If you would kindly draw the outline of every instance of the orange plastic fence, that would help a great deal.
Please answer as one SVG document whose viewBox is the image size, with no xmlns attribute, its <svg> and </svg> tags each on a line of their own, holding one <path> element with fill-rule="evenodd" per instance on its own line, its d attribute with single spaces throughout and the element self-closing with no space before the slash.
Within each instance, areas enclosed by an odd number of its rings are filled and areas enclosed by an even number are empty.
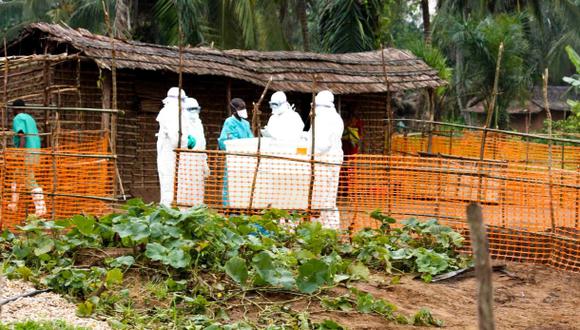
<svg viewBox="0 0 580 330">
<path fill-rule="evenodd" d="M 1 172 L 1 202 L 0 229 L 12 229 L 22 224 L 28 216 L 43 213 L 42 218 L 57 219 L 84 213 L 86 214 L 101 215 L 112 210 L 114 168 L 106 137 L 97 132 L 65 132 L 51 138 L 55 148 L 28 149 L 7 148 L 0 156 Z"/>
<path fill-rule="evenodd" d="M 377 208 L 400 220 L 410 217 L 434 218 L 461 231 L 468 237 L 465 215 L 466 206 L 471 202 L 478 202 L 483 206 L 485 219 L 489 227 L 492 254 L 497 257 L 525 261 L 551 264 L 557 268 L 580 271 L 579 215 L 580 197 L 580 172 L 558 169 L 549 172 L 545 168 L 519 164 L 405 156 L 362 155 L 346 157 L 341 163 L 329 156 L 312 165 L 306 155 L 262 155 L 256 172 L 258 157 L 254 154 L 236 154 L 213 151 L 198 152 L 180 150 L 177 186 L 177 204 L 182 207 L 194 206 L 202 203 L 226 213 L 255 213 L 267 207 L 272 207 L 308 213 L 330 227 L 356 230 L 379 225 L 367 214 Z M 553 198 L 549 198 L 550 185 Z"/>
<path fill-rule="evenodd" d="M 507 161 L 517 163 L 541 166 L 547 166 L 549 161 L 549 147 L 547 143 L 542 143 L 527 141 L 520 137 L 491 132 L 487 135 L 484 155 L 484 159 Z M 444 132 L 435 132 L 432 137 L 431 148 L 431 153 L 451 155 L 465 157 L 479 158 L 483 132 L 463 131 L 446 131 Z M 552 147 L 552 166 L 575 170 L 580 166 L 580 143 L 573 145 L 567 145 L 560 143 L 555 143 Z M 429 138 L 426 134 L 414 135 L 405 135 L 397 134 L 392 137 L 393 152 L 407 155 L 428 151 Z"/>
</svg>

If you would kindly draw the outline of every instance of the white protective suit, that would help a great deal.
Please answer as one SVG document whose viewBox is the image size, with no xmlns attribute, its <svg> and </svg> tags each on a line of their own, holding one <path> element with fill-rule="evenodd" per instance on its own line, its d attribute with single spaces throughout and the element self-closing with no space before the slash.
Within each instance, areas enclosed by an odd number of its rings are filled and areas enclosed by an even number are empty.
<svg viewBox="0 0 580 330">
<path fill-rule="evenodd" d="M 340 215 L 336 204 L 339 181 L 340 167 L 343 161 L 343 154 L 341 138 L 344 130 L 344 124 L 342 119 L 334 107 L 334 95 L 329 91 L 320 91 L 315 98 L 315 160 L 335 164 L 337 165 L 315 164 L 314 169 L 314 178 L 313 197 L 312 202 L 313 208 L 321 210 L 319 220 L 325 228 L 340 229 Z M 309 137 L 313 136 L 309 131 Z"/>
<path fill-rule="evenodd" d="M 287 101 L 286 96 L 284 92 L 278 91 L 273 94 L 270 101 L 270 106 L 272 110 L 272 114 L 267 124 L 262 131 L 262 135 L 265 137 L 271 137 L 278 140 L 298 140 L 300 137 L 304 128 L 304 124 L 300 116 Z"/>
<path fill-rule="evenodd" d="M 209 177 L 210 172 L 207 163 L 207 155 L 204 153 L 197 153 L 181 152 L 179 158 L 178 185 L 177 204 L 184 206 L 198 206 L 204 204 L 204 196 L 205 178 Z M 199 116 L 201 109 L 196 99 L 192 98 L 187 98 L 185 102 L 185 110 L 182 114 L 182 149 L 187 148 L 193 150 L 206 150 L 206 143 L 202 122 Z M 193 144 L 189 143 L 193 140 Z"/>
<path fill-rule="evenodd" d="M 181 97 L 182 110 L 184 110 L 186 95 L 184 91 L 172 86 L 167 93 L 167 97 L 163 101 L 164 106 L 160 111 L 156 119 L 160 126 L 157 135 L 157 164 L 160 186 L 160 205 L 171 206 L 173 199 L 176 154 L 173 149 L 177 148 L 179 137 L 179 124 L 178 120 L 179 112 L 179 102 L 178 97 Z"/>
</svg>

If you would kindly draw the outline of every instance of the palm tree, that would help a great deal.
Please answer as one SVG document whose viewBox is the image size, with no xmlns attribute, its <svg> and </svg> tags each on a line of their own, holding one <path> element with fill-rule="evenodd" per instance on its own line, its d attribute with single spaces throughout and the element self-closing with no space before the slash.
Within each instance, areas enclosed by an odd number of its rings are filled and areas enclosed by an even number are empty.
<svg viewBox="0 0 580 330">
<path fill-rule="evenodd" d="M 319 23 L 319 27 L 320 39 L 323 50 L 332 53 L 339 53 L 365 51 L 376 48 L 376 44 L 378 39 L 379 25 L 379 19 L 382 8 L 382 2 L 378 0 L 359 1 L 355 0 L 335 0 L 327 2 L 322 12 Z"/>
</svg>

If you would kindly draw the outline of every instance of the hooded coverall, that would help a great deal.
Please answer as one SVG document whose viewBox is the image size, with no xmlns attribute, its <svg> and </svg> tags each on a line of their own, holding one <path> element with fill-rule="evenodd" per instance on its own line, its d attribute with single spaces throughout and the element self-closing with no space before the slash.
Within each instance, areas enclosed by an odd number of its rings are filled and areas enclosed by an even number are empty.
<svg viewBox="0 0 580 330">
<path fill-rule="evenodd" d="M 314 169 L 314 181 L 312 205 L 314 209 L 321 209 L 319 220 L 325 228 L 340 229 L 340 215 L 336 203 L 339 181 L 340 166 L 343 160 L 343 154 L 341 137 L 344 129 L 344 123 L 334 107 L 316 106 L 315 127 L 315 160 L 334 164 L 336 165 L 315 164 Z"/>
</svg>

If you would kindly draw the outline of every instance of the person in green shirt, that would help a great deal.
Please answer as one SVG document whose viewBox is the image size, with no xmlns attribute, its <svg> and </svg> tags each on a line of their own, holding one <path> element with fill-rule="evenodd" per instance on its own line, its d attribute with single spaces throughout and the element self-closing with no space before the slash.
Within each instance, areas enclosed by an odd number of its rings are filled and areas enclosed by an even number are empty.
<svg viewBox="0 0 580 330">
<path fill-rule="evenodd" d="M 38 184 L 35 179 L 34 172 L 34 167 L 38 166 L 40 162 L 40 158 L 38 154 L 32 154 L 28 152 L 42 147 L 36 123 L 33 117 L 25 112 L 20 108 L 15 108 L 13 121 L 14 143 L 14 147 L 24 149 L 24 167 L 15 169 L 14 174 L 15 179 L 12 184 L 12 200 L 8 206 L 10 210 L 17 211 L 19 197 L 18 188 L 18 180 L 24 180 L 26 190 L 31 192 L 32 197 L 35 208 L 35 214 L 40 217 L 46 214 L 46 207 L 42 188 Z M 13 107 L 25 107 L 25 102 L 19 99 L 13 102 Z"/>
</svg>

